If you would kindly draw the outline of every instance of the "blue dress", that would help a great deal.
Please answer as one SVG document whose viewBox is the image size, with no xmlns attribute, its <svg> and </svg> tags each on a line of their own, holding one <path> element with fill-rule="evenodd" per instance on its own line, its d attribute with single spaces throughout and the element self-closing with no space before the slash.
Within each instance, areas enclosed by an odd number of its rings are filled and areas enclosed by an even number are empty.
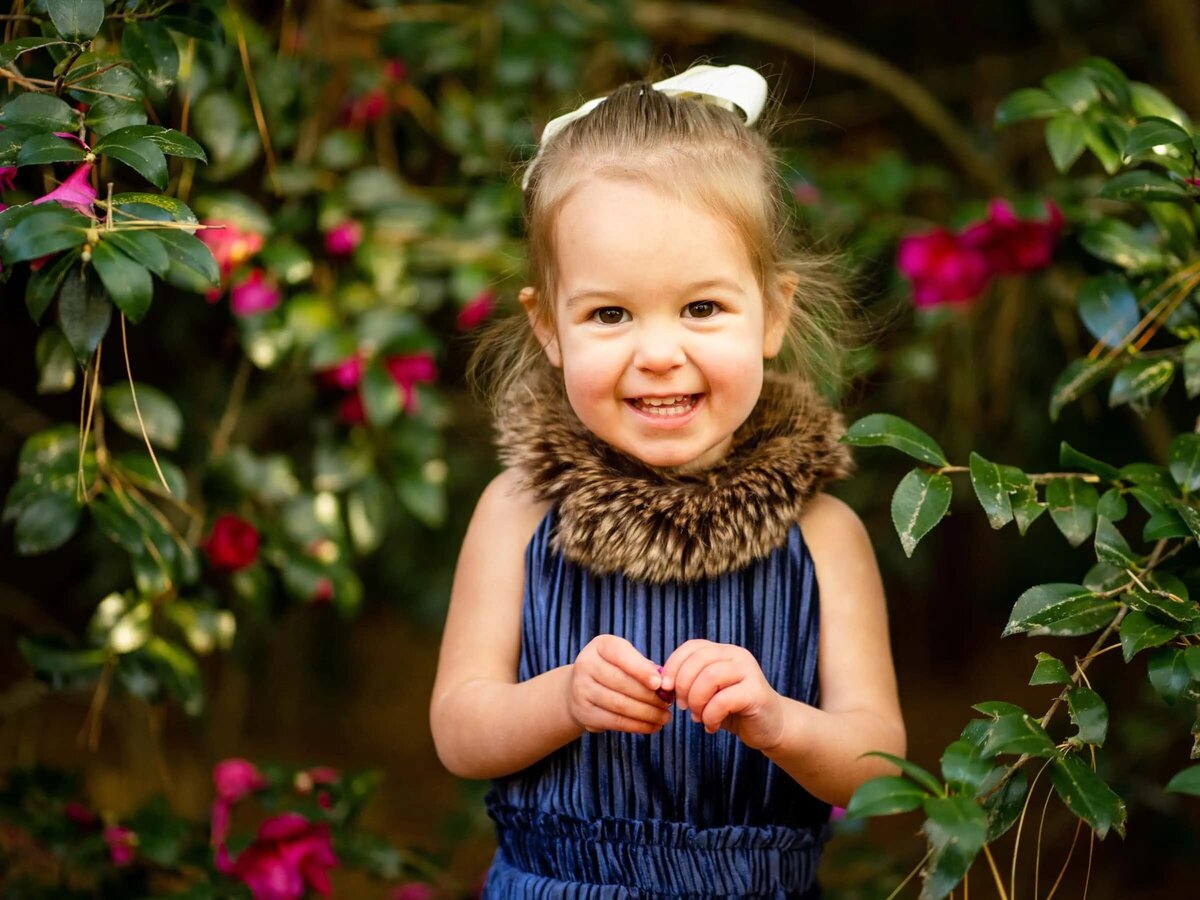
<svg viewBox="0 0 1200 900">
<path fill-rule="evenodd" d="M 586 734 L 522 771 L 494 780 L 484 802 L 496 826 L 498 847 L 485 882 L 483 898 L 602 898 L 685 897 L 820 898 L 816 875 L 821 852 L 831 833 L 829 804 L 815 798 L 779 767 L 723 729 L 711 735 L 677 707 L 670 723 L 653 735 L 612 731 Z M 649 659 L 661 665 L 679 644 L 696 637 L 743 647 L 753 652 L 770 684 L 781 694 L 816 706 L 819 600 L 814 564 L 798 525 L 792 525 L 783 544 L 743 568 L 698 581 L 655 584 L 631 580 L 621 573 L 598 576 L 562 556 L 551 545 L 558 514 L 552 506 L 527 545 L 519 677 L 522 681 L 571 662 L 593 637 L 606 632 L 624 637 Z"/>
</svg>

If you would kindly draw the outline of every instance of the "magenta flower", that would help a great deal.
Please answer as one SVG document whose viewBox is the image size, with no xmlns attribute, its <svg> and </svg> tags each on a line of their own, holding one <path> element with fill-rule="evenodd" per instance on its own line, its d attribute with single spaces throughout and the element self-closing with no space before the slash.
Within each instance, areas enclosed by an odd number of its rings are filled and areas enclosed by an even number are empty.
<svg viewBox="0 0 1200 900">
<path fill-rule="evenodd" d="M 1055 244 L 1063 228 L 1064 220 L 1060 209 L 1050 201 L 1046 203 L 1048 221 L 1018 219 L 1011 205 L 998 197 L 990 202 L 986 219 L 965 229 L 958 238 L 962 243 L 983 253 L 993 274 L 1017 274 L 1043 268 L 1051 262 Z"/>
<path fill-rule="evenodd" d="M 225 226 L 221 228 L 205 228 L 197 231 L 197 235 L 210 249 L 223 277 L 227 275 L 236 267 L 262 249 L 263 239 L 261 234 L 251 231 L 243 231 L 233 222 L 222 220 L 205 220 L 201 224 L 211 226 Z"/>
<path fill-rule="evenodd" d="M 362 356 L 357 353 L 331 366 L 317 370 L 315 374 L 320 384 L 327 387 L 349 390 L 357 387 L 361 380 L 364 364 Z"/>
<path fill-rule="evenodd" d="M 387 94 L 380 88 L 376 87 L 352 99 L 343 112 L 343 119 L 346 124 L 353 126 L 361 126 L 378 120 L 387 112 L 388 104 Z"/>
<path fill-rule="evenodd" d="M 329 255 L 339 257 L 350 256 L 362 241 L 364 229 L 362 223 L 356 220 L 350 219 L 341 222 L 325 234 L 324 242 L 326 251 Z"/>
<path fill-rule="evenodd" d="M 332 848 L 329 824 L 325 823 L 311 823 L 298 813 L 286 812 L 267 819 L 260 827 L 257 839 L 234 860 L 230 859 L 227 847 L 223 844 L 217 848 L 215 863 L 218 870 L 247 884 L 256 900 L 300 900 L 309 888 L 326 897 L 332 893 L 328 870 L 339 862 Z"/>
<path fill-rule="evenodd" d="M 64 813 L 69 820 L 77 824 L 89 827 L 97 823 L 97 817 L 95 813 L 82 804 L 76 801 L 71 801 L 64 806 Z"/>
<path fill-rule="evenodd" d="M 232 309 L 235 315 L 243 317 L 265 313 L 278 306 L 282 295 L 274 283 L 266 279 L 263 269 L 255 268 L 242 280 L 233 287 L 230 297 Z"/>
<path fill-rule="evenodd" d="M 98 193 L 91 185 L 90 178 L 92 163 L 84 163 L 56 188 L 49 193 L 32 201 L 35 205 L 56 200 L 61 206 L 72 208 L 83 214 L 94 217 L 92 207 Z"/>
<path fill-rule="evenodd" d="M 489 317 L 494 310 L 496 303 L 495 293 L 490 290 L 485 290 L 468 302 L 457 314 L 457 325 L 460 330 L 466 331 L 475 328 Z"/>
<path fill-rule="evenodd" d="M 14 184 L 16 175 L 18 171 L 16 167 L 0 167 L 0 191 L 5 191 L 11 189 Z"/>
<path fill-rule="evenodd" d="M 407 74 L 407 69 L 406 65 L 402 59 L 397 58 L 388 60 L 385 64 L 383 70 L 385 79 L 395 82 L 403 81 Z"/>
<path fill-rule="evenodd" d="M 420 351 L 415 353 L 390 356 L 386 361 L 385 365 L 402 394 L 405 413 L 412 414 L 418 413 L 418 402 L 415 386 L 419 383 L 430 383 L 436 380 L 437 368 L 432 354 L 427 351 Z"/>
<path fill-rule="evenodd" d="M 434 888 L 429 884 L 418 882 L 410 882 L 398 886 L 391 894 L 389 900 L 432 900 L 436 895 Z"/>
<path fill-rule="evenodd" d="M 914 302 L 919 307 L 968 301 L 981 295 L 989 280 L 990 274 L 985 255 L 977 249 L 963 244 L 945 228 L 938 228 L 925 234 L 906 236 L 898 242 L 897 265 L 900 271 L 912 281 Z"/>
<path fill-rule="evenodd" d="M 248 794 L 265 788 L 268 782 L 253 763 L 243 758 L 230 758 L 217 763 L 213 770 L 213 779 L 216 792 L 219 798 L 229 803 L 236 803 Z"/>
<path fill-rule="evenodd" d="M 132 863 L 135 854 L 134 849 L 138 842 L 136 834 L 130 829 L 120 826 L 110 826 L 105 828 L 103 836 L 109 850 L 111 860 L 115 866 L 120 867 L 126 866 Z"/>
<path fill-rule="evenodd" d="M 338 415 L 342 422 L 351 425 L 361 424 L 365 422 L 365 407 L 360 393 L 356 391 L 343 399 L 339 405 Z"/>
</svg>

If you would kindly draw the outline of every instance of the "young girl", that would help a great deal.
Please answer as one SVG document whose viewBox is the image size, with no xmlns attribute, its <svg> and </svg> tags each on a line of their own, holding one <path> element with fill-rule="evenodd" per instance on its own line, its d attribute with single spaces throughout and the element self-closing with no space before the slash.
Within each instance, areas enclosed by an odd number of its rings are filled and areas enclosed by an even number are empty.
<svg viewBox="0 0 1200 900">
<path fill-rule="evenodd" d="M 868 536 L 854 512 L 819 488 L 853 469 L 840 416 L 811 385 L 829 351 L 830 294 L 813 262 L 792 254 L 772 151 L 752 125 L 766 97 L 766 83 L 749 68 L 700 66 L 655 85 L 634 82 L 549 124 L 526 175 L 525 204 L 532 282 L 519 295 L 525 312 L 478 347 L 478 365 L 492 366 L 501 457 L 507 466 L 480 497 L 458 561 L 431 705 L 431 728 L 442 764 L 464 779 L 494 779 L 485 801 L 500 843 L 483 890 L 488 898 L 820 897 L 816 874 L 833 804 L 843 806 L 861 782 L 896 768 L 865 751 L 906 752 L 880 577 Z M 763 369 L 789 344 L 799 375 Z"/>
</svg>

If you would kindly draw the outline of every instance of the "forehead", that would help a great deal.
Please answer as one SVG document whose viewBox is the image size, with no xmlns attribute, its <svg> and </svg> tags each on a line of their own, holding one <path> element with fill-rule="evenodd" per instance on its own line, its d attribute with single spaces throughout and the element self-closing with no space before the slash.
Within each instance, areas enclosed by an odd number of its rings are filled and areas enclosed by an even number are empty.
<svg viewBox="0 0 1200 900">
<path fill-rule="evenodd" d="M 754 281 L 747 249 L 730 224 L 706 209 L 671 196 L 655 186 L 632 180 L 595 177 L 577 187 L 560 209 L 554 228 L 554 262 L 561 296 L 581 287 L 599 290 L 668 290 L 674 285 L 722 279 L 748 285 Z"/>
</svg>

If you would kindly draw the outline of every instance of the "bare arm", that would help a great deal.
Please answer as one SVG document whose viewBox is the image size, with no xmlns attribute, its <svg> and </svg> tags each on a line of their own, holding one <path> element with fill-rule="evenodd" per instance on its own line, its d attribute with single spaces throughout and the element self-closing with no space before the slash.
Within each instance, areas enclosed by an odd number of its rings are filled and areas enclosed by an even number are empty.
<svg viewBox="0 0 1200 900">
<path fill-rule="evenodd" d="M 888 634 L 887 615 L 882 582 L 869 537 L 860 519 L 844 502 L 822 493 L 813 499 L 801 519 L 801 529 L 816 566 L 821 606 L 819 661 L 821 696 L 819 709 L 786 697 L 784 724 L 778 745 L 763 752 L 815 796 L 834 805 L 845 806 L 858 786 L 872 777 L 897 773 L 897 767 L 878 757 L 857 758 L 869 750 L 881 750 L 903 758 L 906 751 L 906 734 L 901 714 Z"/>
<path fill-rule="evenodd" d="M 439 759 L 450 772 L 463 778 L 487 779 L 517 772 L 581 736 L 583 729 L 570 717 L 566 698 L 571 666 L 563 666 L 518 683 L 525 548 L 547 508 L 519 492 L 514 471 L 508 470 L 495 478 L 482 494 L 465 537 L 456 569 L 430 708 L 430 724 Z"/>
</svg>

